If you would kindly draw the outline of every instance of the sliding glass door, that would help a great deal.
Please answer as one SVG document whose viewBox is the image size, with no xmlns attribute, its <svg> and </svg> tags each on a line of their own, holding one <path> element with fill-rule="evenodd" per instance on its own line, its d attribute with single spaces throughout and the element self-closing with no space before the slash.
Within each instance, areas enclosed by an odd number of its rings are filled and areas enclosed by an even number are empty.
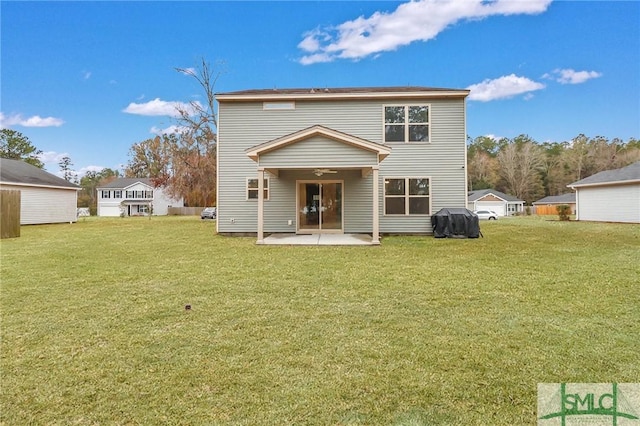
<svg viewBox="0 0 640 426">
<path fill-rule="evenodd" d="M 298 182 L 298 231 L 302 233 L 327 232 L 341 232 L 343 227 L 342 222 L 342 193 L 343 183 L 335 181 L 312 181 L 310 182 Z"/>
</svg>

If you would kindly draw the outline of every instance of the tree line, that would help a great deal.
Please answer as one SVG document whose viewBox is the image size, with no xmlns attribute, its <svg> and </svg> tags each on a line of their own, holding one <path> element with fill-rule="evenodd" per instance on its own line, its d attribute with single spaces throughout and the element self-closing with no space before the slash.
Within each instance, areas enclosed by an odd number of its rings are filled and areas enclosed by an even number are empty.
<svg viewBox="0 0 640 426">
<path fill-rule="evenodd" d="M 602 171 L 620 168 L 640 160 L 640 140 L 632 137 L 626 141 L 616 138 L 611 140 L 602 136 L 590 137 L 580 134 L 570 141 L 560 142 L 537 142 L 525 134 L 512 139 L 481 136 L 474 139 L 469 138 L 467 146 L 467 169 L 469 190 L 492 188 L 517 197 L 525 201 L 529 204 L 546 196 L 563 194 L 571 191 L 567 185 Z"/>
</svg>

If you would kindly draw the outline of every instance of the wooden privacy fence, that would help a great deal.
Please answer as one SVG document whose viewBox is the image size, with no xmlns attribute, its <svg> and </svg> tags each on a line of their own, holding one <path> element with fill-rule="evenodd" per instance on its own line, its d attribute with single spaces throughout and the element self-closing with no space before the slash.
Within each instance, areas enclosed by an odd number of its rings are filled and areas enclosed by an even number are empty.
<svg viewBox="0 0 640 426">
<path fill-rule="evenodd" d="M 21 192 L 18 190 L 0 190 L 0 233 L 2 239 L 20 237 L 20 220 L 21 198 Z"/>
<path fill-rule="evenodd" d="M 561 204 L 551 204 L 547 205 L 534 205 L 535 209 L 534 214 L 539 215 L 558 215 L 557 206 Z M 564 203 L 571 207 L 571 214 L 575 214 L 575 204 Z"/>
<path fill-rule="evenodd" d="M 169 206 L 167 215 L 179 215 L 183 216 L 200 215 L 201 211 L 205 208 L 203 207 L 170 207 Z"/>
</svg>

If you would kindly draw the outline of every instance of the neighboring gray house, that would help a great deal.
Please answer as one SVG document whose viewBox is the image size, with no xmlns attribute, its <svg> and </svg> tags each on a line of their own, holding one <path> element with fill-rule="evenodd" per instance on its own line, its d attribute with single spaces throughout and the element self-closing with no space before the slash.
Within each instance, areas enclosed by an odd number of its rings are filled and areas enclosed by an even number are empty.
<svg viewBox="0 0 640 426">
<path fill-rule="evenodd" d="M 567 186 L 576 191 L 576 219 L 587 221 L 621 222 L 640 223 L 640 161 L 619 169 L 604 171 L 573 183 Z"/>
<path fill-rule="evenodd" d="M 468 192 L 468 208 L 472 210 L 489 210 L 493 211 L 499 216 L 511 216 L 524 211 L 524 201 L 519 199 L 518 198 L 493 189 L 483 189 Z"/>
<path fill-rule="evenodd" d="M 571 209 L 571 214 L 576 214 L 576 193 L 574 192 L 558 195 L 545 197 L 531 204 L 535 207 L 535 215 L 558 215 L 557 206 L 562 205 L 568 205 Z"/>
<path fill-rule="evenodd" d="M 218 233 L 232 235 L 257 235 L 257 242 L 262 243 L 266 233 L 368 233 L 376 245 L 381 234 L 431 234 L 430 215 L 443 207 L 466 207 L 466 99 L 468 90 L 415 87 L 380 87 L 373 88 L 282 89 L 252 90 L 216 94 L 219 105 L 217 188 Z"/>
<path fill-rule="evenodd" d="M 71 223 L 77 221 L 77 195 L 80 187 L 44 170 L 22 161 L 2 158 L 0 162 L 0 190 L 20 190 L 20 224 Z"/>
<path fill-rule="evenodd" d="M 168 207 L 183 207 L 183 199 L 175 200 L 168 196 L 162 188 L 154 188 L 150 178 L 119 178 L 107 184 L 97 188 L 97 215 L 114 217 L 123 216 L 147 216 L 151 210 L 152 215 L 168 215 Z"/>
</svg>

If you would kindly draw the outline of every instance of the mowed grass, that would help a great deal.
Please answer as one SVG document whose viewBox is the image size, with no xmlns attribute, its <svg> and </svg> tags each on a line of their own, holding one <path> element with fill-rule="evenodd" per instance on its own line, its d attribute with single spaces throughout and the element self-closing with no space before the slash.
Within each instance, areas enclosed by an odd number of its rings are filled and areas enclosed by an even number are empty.
<svg viewBox="0 0 640 426">
<path fill-rule="evenodd" d="M 380 247 L 256 246 L 254 238 L 216 236 L 214 223 L 191 217 L 117 218 L 88 218 L 72 224 L 21 227 L 21 237 L 1 241 L 1 423 L 8 425 L 289 425 L 524 425 L 536 423 L 537 382 L 637 382 L 640 378 L 640 225 L 567 222 L 535 218 L 517 218 L 481 223 L 484 239 L 450 240 L 427 237 L 385 237 Z"/>
</svg>

